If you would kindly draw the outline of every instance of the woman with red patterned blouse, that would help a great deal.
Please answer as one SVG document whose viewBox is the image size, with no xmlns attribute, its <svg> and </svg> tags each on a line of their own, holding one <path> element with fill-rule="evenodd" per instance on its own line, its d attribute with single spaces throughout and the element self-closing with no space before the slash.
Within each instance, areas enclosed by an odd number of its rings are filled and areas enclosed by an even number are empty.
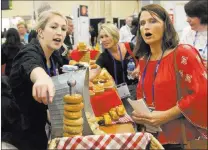
<svg viewBox="0 0 208 150">
<path fill-rule="evenodd" d="M 139 124 L 147 124 L 155 126 L 160 126 L 163 131 L 158 133 L 158 138 L 165 148 L 166 149 L 182 149 L 181 145 L 182 141 L 181 118 L 185 117 L 184 123 L 188 141 L 189 140 L 195 139 L 202 135 L 207 139 L 207 73 L 200 56 L 197 50 L 193 47 L 189 45 L 178 45 L 178 36 L 165 9 L 160 6 L 155 4 L 151 4 L 143 7 L 142 8 L 138 18 L 139 20 L 139 34 L 137 43 L 135 49 L 135 55 L 140 58 L 139 68 L 140 70 L 140 81 L 137 88 L 137 99 L 145 100 L 148 106 L 153 109 L 152 113 L 148 115 L 140 114 L 134 111 L 131 116 L 135 122 Z M 175 60 L 180 74 L 182 94 L 184 96 L 179 100 L 177 100 L 177 96 L 176 79 L 174 65 L 174 58 Z M 177 57 L 173 57 L 175 53 Z"/>
</svg>

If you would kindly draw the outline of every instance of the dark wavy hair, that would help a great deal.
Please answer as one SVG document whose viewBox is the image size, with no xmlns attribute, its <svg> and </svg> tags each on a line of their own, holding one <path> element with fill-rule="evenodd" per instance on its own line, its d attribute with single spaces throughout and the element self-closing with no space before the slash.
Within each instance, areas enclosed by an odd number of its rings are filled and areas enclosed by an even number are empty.
<svg viewBox="0 0 208 150">
<path fill-rule="evenodd" d="M 164 8 L 157 4 L 151 4 L 142 7 L 140 12 L 138 16 L 139 23 L 138 26 L 138 36 L 135 48 L 134 49 L 134 53 L 137 58 L 145 57 L 146 59 L 150 54 L 151 52 L 150 47 L 149 45 L 145 43 L 144 39 L 142 37 L 140 29 L 140 18 L 141 14 L 143 11 L 147 11 L 151 14 L 156 14 L 164 23 L 164 31 L 162 41 L 162 50 L 165 51 L 169 49 L 175 48 L 178 45 L 179 41 L 178 35 L 171 21 L 167 12 Z"/>
<path fill-rule="evenodd" d="M 13 28 L 9 28 L 7 32 L 6 33 L 6 37 L 5 46 L 10 47 L 16 47 L 20 45 L 21 45 L 20 37 L 18 32 L 17 29 Z"/>
<path fill-rule="evenodd" d="M 208 22 L 208 4 L 207 0 L 193 0 L 189 1 L 189 2 L 185 4 L 184 8 L 187 15 L 187 16 L 192 17 L 198 17 L 200 19 L 200 23 L 203 24 L 207 24 Z"/>
</svg>

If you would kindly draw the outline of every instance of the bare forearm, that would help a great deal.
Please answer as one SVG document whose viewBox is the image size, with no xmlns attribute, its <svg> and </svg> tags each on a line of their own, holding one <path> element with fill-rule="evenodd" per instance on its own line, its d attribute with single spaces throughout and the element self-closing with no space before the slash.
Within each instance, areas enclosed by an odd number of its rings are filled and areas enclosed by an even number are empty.
<svg viewBox="0 0 208 150">
<path fill-rule="evenodd" d="M 165 111 L 166 120 L 165 118 L 166 121 L 164 122 L 169 122 L 170 121 L 178 118 L 182 116 L 180 109 L 179 110 L 178 106 L 175 106 L 170 109 Z"/>
<path fill-rule="evenodd" d="M 30 78 L 33 83 L 35 83 L 37 79 L 42 78 L 49 78 L 48 74 L 46 73 L 44 69 L 40 67 L 37 67 L 33 69 L 30 75 Z"/>
</svg>

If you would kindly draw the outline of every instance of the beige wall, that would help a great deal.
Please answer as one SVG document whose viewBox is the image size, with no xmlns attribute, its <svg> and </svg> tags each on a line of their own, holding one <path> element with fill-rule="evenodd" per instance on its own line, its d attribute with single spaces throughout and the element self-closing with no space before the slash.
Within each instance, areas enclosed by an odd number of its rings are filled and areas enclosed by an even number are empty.
<svg viewBox="0 0 208 150">
<path fill-rule="evenodd" d="M 111 17 L 120 17 L 118 18 L 123 19 L 127 16 L 132 15 L 135 10 L 138 14 L 138 10 L 139 6 L 137 0 L 133 1 L 102 1 L 95 1 L 91 0 L 93 1 L 45 1 L 43 2 L 48 2 L 51 6 L 51 7 L 61 11 L 64 15 L 67 15 L 72 14 L 72 9 L 74 5 L 82 4 L 87 5 L 88 5 L 89 9 L 89 17 L 92 18 L 96 18 L 105 17 L 111 15 Z M 32 15 L 34 8 L 36 11 L 43 1 L 39 1 L 33 0 L 35 1 L 12 1 L 12 10 L 3 10 L 2 13 L 2 17 L 5 18 L 10 18 L 14 16 L 25 16 Z M 110 9 L 109 7 L 108 9 L 109 5 L 110 3 Z"/>
</svg>

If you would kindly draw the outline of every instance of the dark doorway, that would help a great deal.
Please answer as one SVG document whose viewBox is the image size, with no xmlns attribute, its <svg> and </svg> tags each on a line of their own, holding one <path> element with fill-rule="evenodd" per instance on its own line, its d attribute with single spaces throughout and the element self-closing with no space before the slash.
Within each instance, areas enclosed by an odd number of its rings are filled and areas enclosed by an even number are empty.
<svg viewBox="0 0 208 150">
<path fill-rule="evenodd" d="M 91 18 L 90 21 L 90 25 L 94 27 L 96 34 L 97 36 L 98 34 L 98 24 L 101 20 L 105 20 L 105 18 Z"/>
<path fill-rule="evenodd" d="M 125 25 L 125 19 L 120 19 L 120 28 Z"/>
<path fill-rule="evenodd" d="M 118 18 L 113 18 L 113 25 L 114 23 L 117 27 L 118 29 L 119 26 L 118 22 Z"/>
</svg>

